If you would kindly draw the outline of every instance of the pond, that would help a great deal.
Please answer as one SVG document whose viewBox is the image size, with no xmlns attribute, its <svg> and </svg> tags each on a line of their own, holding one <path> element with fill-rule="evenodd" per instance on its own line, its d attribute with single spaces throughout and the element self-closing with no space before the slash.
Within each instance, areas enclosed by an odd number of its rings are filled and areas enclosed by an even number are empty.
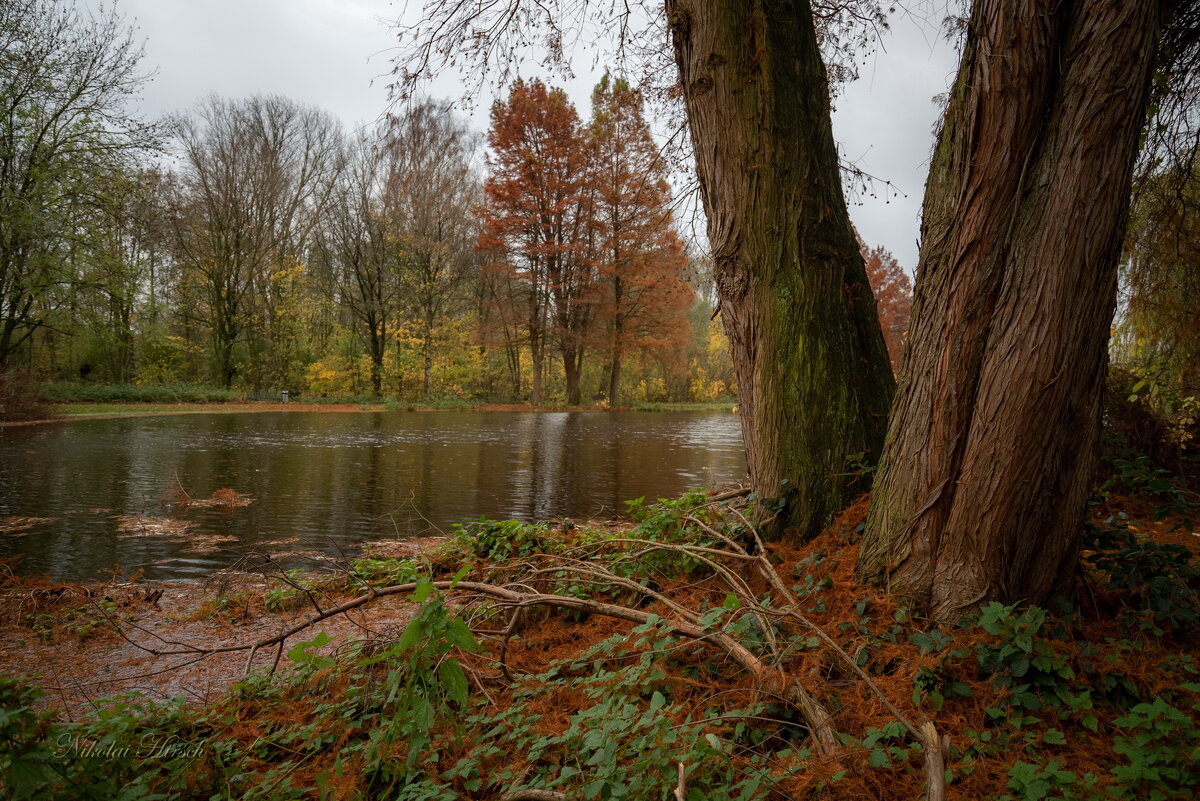
<svg viewBox="0 0 1200 801">
<path fill-rule="evenodd" d="M 21 555 L 19 571 L 67 580 L 90 579 L 115 566 L 153 578 L 200 577 L 234 563 L 251 549 L 295 560 L 354 554 L 365 543 L 425 536 L 451 530 L 452 524 L 481 516 L 531 521 L 556 518 L 609 519 L 622 515 L 626 499 L 674 497 L 686 490 L 740 481 L 745 471 L 739 419 L 728 413 L 664 412 L 394 412 L 305 412 L 186 415 L 89 420 L 0 428 L 0 556 Z M 190 506 L 179 501 L 206 498 L 224 487 L 247 496 L 248 505 Z"/>
</svg>

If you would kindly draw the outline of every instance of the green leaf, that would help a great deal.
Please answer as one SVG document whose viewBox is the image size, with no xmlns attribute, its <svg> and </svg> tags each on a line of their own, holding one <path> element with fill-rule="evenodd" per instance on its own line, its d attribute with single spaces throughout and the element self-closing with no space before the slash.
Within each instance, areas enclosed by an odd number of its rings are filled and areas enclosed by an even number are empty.
<svg viewBox="0 0 1200 801">
<path fill-rule="evenodd" d="M 405 629 L 396 645 L 395 654 L 403 653 L 417 643 L 422 637 L 424 630 L 424 624 L 420 618 L 413 618 Z"/>
<path fill-rule="evenodd" d="M 469 689 L 467 679 L 463 670 L 457 661 L 450 659 L 446 659 L 438 666 L 438 672 L 448 697 L 460 706 L 466 706 L 469 701 Z"/>
<path fill-rule="evenodd" d="M 331 641 L 331 637 L 323 631 L 320 631 L 313 640 L 299 643 L 294 647 L 288 651 L 288 658 L 294 662 L 300 663 L 311 662 L 318 658 L 318 656 L 309 652 L 309 648 L 319 648 Z"/>
<path fill-rule="evenodd" d="M 1049 729 L 1044 733 L 1043 741 L 1048 744 L 1057 745 L 1066 745 L 1066 740 L 1065 735 L 1060 730 L 1054 729 Z"/>
<path fill-rule="evenodd" d="M 422 603 L 429 597 L 433 589 L 433 583 L 427 579 L 420 579 L 410 599 L 415 603 Z"/>
<path fill-rule="evenodd" d="M 459 619 L 449 619 L 446 624 L 445 635 L 446 640 L 464 651 L 475 652 L 480 649 L 480 645 L 474 637 L 469 627 Z"/>
<path fill-rule="evenodd" d="M 7 784 L 17 798 L 26 797 L 32 797 L 34 793 L 46 780 L 49 770 L 36 756 L 29 754 L 22 754 L 12 760 L 9 766 L 7 778 Z"/>
</svg>

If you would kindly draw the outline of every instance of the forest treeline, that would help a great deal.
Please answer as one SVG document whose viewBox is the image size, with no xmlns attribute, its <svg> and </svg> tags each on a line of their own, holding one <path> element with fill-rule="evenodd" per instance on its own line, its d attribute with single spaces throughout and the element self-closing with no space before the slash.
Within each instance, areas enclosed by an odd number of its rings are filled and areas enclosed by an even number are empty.
<svg viewBox="0 0 1200 801">
<path fill-rule="evenodd" d="M 17 368 L 41 380 L 145 385 L 191 383 L 248 391 L 279 391 L 321 396 L 447 397 L 540 403 L 704 401 L 731 397 L 737 389 L 705 259 L 690 255 L 676 227 L 666 165 L 644 115 L 642 94 L 623 80 L 605 77 L 594 90 L 590 116 L 581 116 L 562 90 L 520 81 L 493 108 L 486 140 L 440 103 L 419 101 L 351 134 L 327 111 L 279 96 L 209 97 L 190 110 L 157 122 L 143 121 L 127 104 L 143 79 L 137 43 L 115 15 L 85 24 L 71 5 L 24 3 L 6 8 L 2 97 L 13 113 L 3 115 L 0 190 L 0 367 Z M 909 279 L 886 250 L 869 254 L 896 352 L 907 325 Z"/>
</svg>

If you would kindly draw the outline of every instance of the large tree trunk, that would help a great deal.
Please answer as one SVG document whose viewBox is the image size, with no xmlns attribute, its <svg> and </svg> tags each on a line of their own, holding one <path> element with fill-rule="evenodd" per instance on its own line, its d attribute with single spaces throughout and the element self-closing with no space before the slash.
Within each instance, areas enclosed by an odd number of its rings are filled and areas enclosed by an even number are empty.
<svg viewBox="0 0 1200 801">
<path fill-rule="evenodd" d="M 817 533 L 866 482 L 851 472 L 848 459 L 859 453 L 872 462 L 880 455 L 894 383 L 872 295 L 845 205 L 830 120 L 827 81 L 807 0 L 668 0 L 667 7 L 707 217 L 721 311 L 736 369 L 750 480 L 757 493 L 783 501 L 772 536 L 791 526 L 801 538 Z"/>
<path fill-rule="evenodd" d="M 954 620 L 988 600 L 1040 602 L 1069 587 L 1077 563 L 1078 539 L 1096 454 L 1109 329 L 1115 304 L 1116 270 L 1159 26 L 1159 4 L 1148 0 L 978 0 L 973 9 L 967 44 L 927 183 L 916 293 L 908 354 L 860 557 L 863 576 L 919 603 L 938 619 Z"/>
</svg>

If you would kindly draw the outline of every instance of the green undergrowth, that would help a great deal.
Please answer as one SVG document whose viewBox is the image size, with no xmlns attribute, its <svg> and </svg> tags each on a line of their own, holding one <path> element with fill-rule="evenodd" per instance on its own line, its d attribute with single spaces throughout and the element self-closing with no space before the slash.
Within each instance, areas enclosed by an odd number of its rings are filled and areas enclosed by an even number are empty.
<svg viewBox="0 0 1200 801">
<path fill-rule="evenodd" d="M 812 632 L 748 613 L 734 597 L 701 592 L 714 573 L 703 560 L 646 543 L 754 547 L 747 523 L 699 492 L 675 500 L 629 503 L 630 524 L 620 527 L 477 520 L 456 527 L 444 543 L 408 560 L 364 555 L 331 582 L 350 594 L 401 584 L 417 612 L 401 633 L 333 650 L 320 627 L 288 643 L 285 672 L 251 674 L 217 703 L 201 708 L 123 697 L 101 707 L 95 720 L 65 724 L 35 710 L 36 689 L 10 678 L 0 682 L 0 777 L 12 798 L 497 799 L 533 790 L 591 801 L 673 799 L 682 765 L 686 801 L 713 799 L 918 797 L 922 780 L 922 747 L 832 660 Z M 1119 519 L 1089 529 L 1080 605 L 990 604 L 959 626 L 931 625 L 899 605 L 848 584 L 834 568 L 854 555 L 833 539 L 776 559 L 801 607 L 914 719 L 929 718 L 950 738 L 946 762 L 950 796 L 1020 801 L 1187 798 L 1200 792 L 1200 667 L 1193 656 L 1197 573 L 1190 552 L 1137 539 Z M 624 586 L 600 584 L 561 566 L 572 560 L 689 600 L 703 631 L 728 635 L 765 658 L 774 642 L 783 664 L 794 664 L 836 716 L 842 750 L 834 762 L 814 755 L 803 723 L 769 692 L 756 692 L 723 655 L 683 638 L 653 613 L 643 623 L 616 628 L 595 617 L 530 610 L 515 629 L 513 613 L 484 603 L 456 604 L 456 582 L 475 580 L 650 609 Z M 293 609 L 322 586 L 298 571 L 259 600 L 270 611 Z M 538 663 L 500 658 L 503 648 L 546 654 Z M 771 607 L 770 589 L 758 588 L 762 608 Z"/>
<path fill-rule="evenodd" d="M 43 386 L 41 392 L 46 399 L 58 403 L 86 404 L 109 403 L 225 403 L 243 400 L 245 396 L 241 392 L 185 383 L 153 385 L 111 384 L 102 384 L 83 382 L 52 382 Z"/>
</svg>

